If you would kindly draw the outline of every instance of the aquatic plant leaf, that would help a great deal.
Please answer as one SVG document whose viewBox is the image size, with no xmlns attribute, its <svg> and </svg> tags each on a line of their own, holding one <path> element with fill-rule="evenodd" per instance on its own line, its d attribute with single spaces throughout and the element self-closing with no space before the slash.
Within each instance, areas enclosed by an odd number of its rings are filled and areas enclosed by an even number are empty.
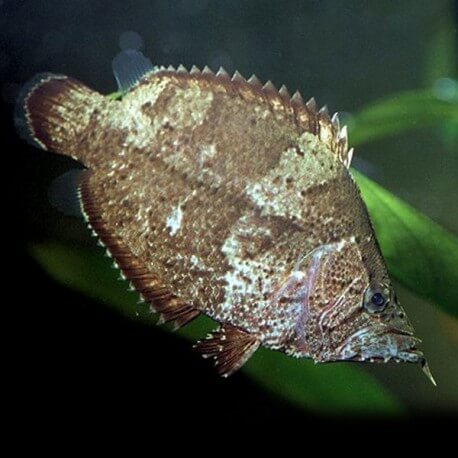
<svg viewBox="0 0 458 458">
<path fill-rule="evenodd" d="M 123 94 L 122 92 L 115 92 L 105 96 L 110 100 L 120 100 L 122 98 Z"/>
<path fill-rule="evenodd" d="M 402 407 L 389 392 L 360 366 L 341 363 L 325 365 L 315 365 L 311 360 L 297 360 L 276 352 L 260 349 L 241 370 L 254 379 L 263 387 L 302 408 L 323 413 L 373 413 L 398 414 L 402 412 Z M 126 290 L 126 282 L 117 280 L 118 273 L 110 267 L 111 260 L 102 256 L 99 250 L 50 243 L 32 247 L 32 254 L 49 274 L 61 283 L 74 290 L 81 292 L 110 306 L 132 319 L 151 324 L 156 323 L 156 316 L 151 313 L 146 304 L 137 304 L 138 294 Z M 204 337 L 206 333 L 215 328 L 216 324 L 208 318 L 200 317 L 179 331 L 179 335 L 194 340 Z"/>
<path fill-rule="evenodd" d="M 380 186 L 360 173 L 353 170 L 352 172 L 358 183 L 369 211 L 383 253 L 392 276 L 412 291 L 428 300 L 453 316 L 458 317 L 458 262 L 458 238 L 427 217 L 396 197 Z"/>
<path fill-rule="evenodd" d="M 382 99 L 364 108 L 348 121 L 349 137 L 353 146 L 357 146 L 370 141 L 395 135 L 407 131 L 448 124 L 457 127 L 458 119 L 458 100 L 441 100 L 430 90 L 418 90 L 414 91 L 408 91 Z"/>
</svg>

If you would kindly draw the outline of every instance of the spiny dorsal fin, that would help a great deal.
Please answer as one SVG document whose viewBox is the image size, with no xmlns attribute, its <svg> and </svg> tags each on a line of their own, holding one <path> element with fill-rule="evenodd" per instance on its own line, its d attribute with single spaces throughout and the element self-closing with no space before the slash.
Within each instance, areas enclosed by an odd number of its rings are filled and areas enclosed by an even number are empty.
<svg viewBox="0 0 458 458">
<path fill-rule="evenodd" d="M 136 50 L 123 50 L 112 60 L 112 69 L 117 82 L 119 91 L 126 92 L 136 85 L 140 79 L 155 69 L 150 59 L 146 58 L 142 53 Z"/>
<path fill-rule="evenodd" d="M 91 180 L 92 173 L 86 170 L 82 172 L 80 183 L 79 193 L 81 200 L 82 211 L 89 226 L 102 245 L 106 247 L 107 254 L 114 259 L 115 266 L 120 269 L 122 278 L 130 281 L 131 285 L 141 296 L 142 300 L 149 303 L 154 311 L 160 313 L 158 324 L 173 322 L 176 329 L 188 323 L 199 315 L 200 311 L 173 294 L 164 286 L 159 278 L 147 269 L 143 265 L 119 237 L 113 234 L 102 217 L 102 204 L 97 197 L 96 187 L 92 187 Z"/>
<path fill-rule="evenodd" d="M 263 89 L 263 91 L 270 95 L 274 95 L 274 96 L 278 95 L 278 91 L 274 85 L 269 79 L 264 85 L 262 89 Z"/>
<path fill-rule="evenodd" d="M 288 90 L 285 85 L 282 85 L 279 91 L 279 94 L 283 97 L 290 101 L 291 97 Z"/>
<path fill-rule="evenodd" d="M 206 66 L 201 71 L 194 65 L 189 72 L 183 65 L 179 65 L 177 69 L 169 69 L 165 71 L 174 73 L 183 78 L 204 78 L 208 81 L 214 81 L 225 86 L 230 93 L 237 93 L 243 97 L 248 94 L 257 94 L 266 100 L 270 105 L 272 110 L 294 120 L 300 130 L 311 132 L 319 137 L 347 168 L 352 157 L 349 153 L 346 127 L 341 129 L 337 113 L 331 118 L 326 105 L 319 109 L 313 96 L 305 104 L 300 93 L 296 91 L 291 98 L 288 89 L 284 85 L 278 90 L 272 82 L 268 81 L 263 85 L 254 74 L 247 80 L 236 70 L 231 78 L 221 66 L 216 74 Z M 246 98 L 252 100 L 251 95 Z M 163 70 L 158 68 L 158 72 Z"/>
<path fill-rule="evenodd" d="M 294 106 L 302 106 L 304 105 L 304 101 L 299 91 L 296 91 L 291 98 L 291 102 L 293 105 Z"/>
<path fill-rule="evenodd" d="M 235 71 L 232 77 L 231 81 L 237 83 L 245 83 L 246 81 L 244 77 L 237 71 Z"/>
<path fill-rule="evenodd" d="M 223 324 L 219 329 L 208 335 L 206 339 L 197 343 L 194 347 L 201 353 L 204 358 L 213 358 L 215 362 L 215 366 L 219 374 L 224 377 L 227 377 L 240 368 L 252 355 L 260 345 L 260 341 L 252 335 L 234 326 L 227 324 Z"/>
<path fill-rule="evenodd" d="M 354 150 L 353 146 L 352 148 L 348 149 L 348 150 L 345 163 L 346 167 L 349 168 L 351 164 L 353 156 Z"/>
<path fill-rule="evenodd" d="M 337 112 L 335 113 L 334 113 L 331 119 L 331 121 L 333 125 L 336 130 L 336 131 L 340 131 L 340 122 L 339 117 Z"/>
<path fill-rule="evenodd" d="M 226 70 L 222 67 L 221 66 L 218 70 L 218 72 L 216 74 L 217 77 L 220 78 L 227 80 L 230 80 L 230 77 Z"/>
<path fill-rule="evenodd" d="M 255 74 L 254 74 L 248 79 L 248 83 L 249 83 L 255 87 L 260 88 L 262 88 L 262 84 Z"/>
<path fill-rule="evenodd" d="M 338 133 L 338 138 L 337 151 L 339 156 L 344 163 L 348 163 L 347 167 L 351 166 L 348 162 L 349 156 L 348 141 L 348 137 L 347 126 L 343 126 Z M 353 150 L 351 153 L 350 159 L 350 161 L 353 154 Z"/>
<path fill-rule="evenodd" d="M 316 113 L 317 109 L 317 105 L 314 97 L 311 97 L 305 104 L 308 110 L 313 113 Z"/>
<path fill-rule="evenodd" d="M 329 117 L 329 112 L 327 106 L 328 105 L 324 105 L 319 111 L 318 113 L 324 117 Z"/>
</svg>

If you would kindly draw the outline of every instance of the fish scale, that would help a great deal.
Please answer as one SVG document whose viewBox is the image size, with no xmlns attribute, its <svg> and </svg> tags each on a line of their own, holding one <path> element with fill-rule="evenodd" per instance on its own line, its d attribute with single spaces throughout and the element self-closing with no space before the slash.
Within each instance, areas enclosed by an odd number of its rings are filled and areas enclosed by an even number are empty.
<svg viewBox="0 0 458 458">
<path fill-rule="evenodd" d="M 203 313 L 221 324 L 217 330 L 195 345 L 203 355 L 214 359 L 218 372 L 226 377 L 241 367 L 260 345 L 298 357 L 313 358 L 316 362 L 347 361 L 404 361 L 420 363 L 428 376 L 433 380 L 412 328 L 395 295 L 364 204 L 349 171 L 353 150 L 348 148 L 346 127 L 341 127 L 337 115 L 329 116 L 326 106 L 318 110 L 314 98 L 305 103 L 298 91 L 291 97 L 285 86 L 278 91 L 270 81 L 263 85 L 254 75 L 247 81 L 236 71 L 232 78 L 223 70 L 173 68 L 155 67 L 138 51 L 123 51 L 112 63 L 122 96 L 120 100 L 109 99 L 64 75 L 40 74 L 26 85 L 19 98 L 16 111 L 16 125 L 25 139 L 42 148 L 76 158 L 87 168 L 73 183 L 73 192 L 80 199 L 83 215 L 131 284 L 160 316 L 160 321 L 182 326 Z"/>
</svg>

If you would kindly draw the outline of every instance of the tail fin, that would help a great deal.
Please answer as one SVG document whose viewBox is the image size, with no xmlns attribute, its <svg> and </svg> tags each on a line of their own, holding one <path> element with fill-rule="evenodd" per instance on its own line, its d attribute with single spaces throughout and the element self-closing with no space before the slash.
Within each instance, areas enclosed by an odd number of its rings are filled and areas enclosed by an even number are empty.
<svg viewBox="0 0 458 458">
<path fill-rule="evenodd" d="M 97 107 L 106 104 L 106 99 L 100 94 L 90 89 L 78 81 L 63 75 L 43 73 L 37 75 L 25 85 L 20 94 L 16 104 L 15 119 L 16 126 L 21 136 L 30 143 L 43 149 L 74 157 L 75 159 L 80 160 L 77 146 L 82 133 L 86 130 Z"/>
</svg>

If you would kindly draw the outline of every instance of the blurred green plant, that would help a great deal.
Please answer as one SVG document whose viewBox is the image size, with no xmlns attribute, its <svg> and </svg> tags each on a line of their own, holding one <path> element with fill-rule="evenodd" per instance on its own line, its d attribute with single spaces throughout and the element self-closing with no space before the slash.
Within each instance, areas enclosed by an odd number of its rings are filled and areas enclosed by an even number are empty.
<svg viewBox="0 0 458 458">
<path fill-rule="evenodd" d="M 458 83 L 449 78 L 451 86 L 455 82 L 457 89 L 456 95 L 450 94 L 440 88 L 423 90 L 407 91 L 384 98 L 367 106 L 349 120 L 348 125 L 350 138 L 352 145 L 357 146 L 367 142 L 396 135 L 408 131 L 438 126 L 449 129 L 456 143 L 458 132 Z"/>
<path fill-rule="evenodd" d="M 435 223 L 360 173 L 353 171 L 369 210 L 383 252 L 392 275 L 401 283 L 455 317 L 458 317 L 458 239 Z M 329 365 L 316 365 L 309 361 L 292 359 L 275 352 L 260 349 L 242 370 L 256 380 L 259 384 L 298 405 L 322 412 L 370 412 L 401 413 L 402 408 L 398 401 L 376 380 L 356 365 L 341 363 Z M 49 274 L 65 285 L 113 307 L 131 318 L 150 324 L 155 323 L 155 319 L 145 304 L 136 304 L 135 295 L 127 291 L 126 284 L 117 281 L 114 271 L 108 268 L 110 261 L 102 257 L 99 252 L 55 243 L 32 247 L 32 253 Z M 456 103 L 437 100 L 429 91 L 417 91 L 402 94 L 386 99 L 363 110 L 355 116 L 350 126 L 352 143 L 359 144 L 411 129 L 456 121 L 458 112 Z M 210 319 L 200 318 L 177 333 L 194 340 L 203 336 L 213 325 Z"/>
</svg>

